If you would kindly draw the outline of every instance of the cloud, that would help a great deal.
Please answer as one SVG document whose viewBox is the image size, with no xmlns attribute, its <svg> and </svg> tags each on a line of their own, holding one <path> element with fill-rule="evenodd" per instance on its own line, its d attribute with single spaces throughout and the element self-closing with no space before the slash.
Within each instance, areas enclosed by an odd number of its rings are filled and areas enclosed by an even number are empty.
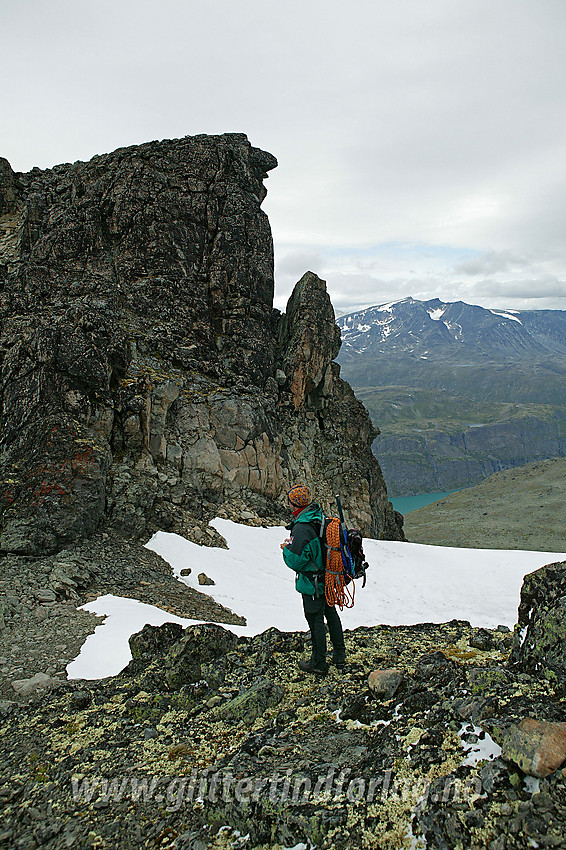
<svg viewBox="0 0 566 850">
<path fill-rule="evenodd" d="M 280 4 L 256 0 L 200 2 L 193 0 L 98 0 L 96 6 L 63 0 L 47 3 L 10 3 L 2 17 L 0 52 L 10 83 L 0 90 L 3 129 L 1 154 L 19 171 L 87 158 L 121 146 L 197 133 L 246 132 L 252 143 L 277 155 L 279 167 L 270 173 L 263 207 L 269 217 L 276 247 L 277 303 L 284 304 L 295 281 L 309 268 L 325 279 L 343 305 L 428 293 L 429 297 L 539 299 L 544 290 L 558 307 L 563 296 L 550 280 L 566 278 L 564 223 L 566 219 L 566 114 L 562 102 L 566 81 L 565 29 L 566 3 L 507 0 L 487 0 L 459 3 L 449 0 L 397 0 L 393 3 L 358 0 L 287 0 Z M 501 296 L 473 287 L 476 277 L 501 287 Z M 412 250 L 382 250 L 383 246 L 413 246 Z M 516 279 L 516 295 L 505 282 Z M 21 32 L 27 44 L 22 62 Z"/>
<path fill-rule="evenodd" d="M 303 275 L 305 271 L 321 268 L 323 262 L 322 255 L 316 250 L 298 250 L 285 253 L 275 260 L 275 271 L 277 275 L 290 276 L 297 276 L 297 279 Z"/>
<path fill-rule="evenodd" d="M 364 246 L 356 250 L 355 246 L 318 246 L 317 251 L 293 250 L 287 245 L 282 253 L 285 261 L 276 265 L 286 273 L 276 273 L 276 306 L 283 310 L 294 285 L 308 268 L 327 281 L 327 288 L 336 312 L 353 312 L 368 307 L 411 296 L 419 300 L 439 299 L 450 302 L 459 300 L 480 306 L 512 309 L 563 309 L 566 292 L 565 278 L 552 270 L 561 266 L 560 258 L 548 258 L 543 255 L 527 257 L 508 251 L 489 251 L 475 254 L 469 250 L 440 245 L 419 245 L 388 243 L 382 245 Z"/>
<path fill-rule="evenodd" d="M 372 276 L 366 275 L 344 274 L 335 273 L 327 275 L 327 288 L 335 309 L 344 312 L 353 312 L 357 310 L 405 297 L 409 294 L 404 281 L 391 281 L 381 280 Z"/>
<path fill-rule="evenodd" d="M 454 266 L 454 273 L 457 275 L 462 274 L 472 276 L 491 274 L 495 274 L 501 272 L 513 271 L 518 268 L 523 268 L 530 264 L 524 257 L 518 256 L 509 251 L 488 251 L 475 257 L 462 261 Z"/>
<path fill-rule="evenodd" d="M 485 279 L 474 284 L 471 292 L 478 297 L 486 296 L 497 297 L 505 296 L 510 301 L 517 298 L 538 300 L 543 298 L 566 299 L 566 282 L 553 276 L 542 276 L 542 277 L 508 281 L 501 281 L 494 279 Z"/>
</svg>

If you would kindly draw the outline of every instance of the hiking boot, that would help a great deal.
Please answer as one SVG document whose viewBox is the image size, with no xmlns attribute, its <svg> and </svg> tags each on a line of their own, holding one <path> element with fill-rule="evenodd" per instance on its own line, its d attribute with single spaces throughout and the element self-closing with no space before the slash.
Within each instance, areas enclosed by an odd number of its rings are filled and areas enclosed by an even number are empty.
<svg viewBox="0 0 566 850">
<path fill-rule="evenodd" d="M 344 658 L 338 659 L 334 659 L 333 657 L 333 663 L 337 669 L 342 670 L 345 668 L 346 664 L 346 660 Z"/>
<path fill-rule="evenodd" d="M 328 671 L 328 665 L 317 666 L 313 665 L 310 661 L 305 660 L 298 661 L 298 668 L 304 672 L 311 673 L 322 676 L 326 675 Z"/>
</svg>

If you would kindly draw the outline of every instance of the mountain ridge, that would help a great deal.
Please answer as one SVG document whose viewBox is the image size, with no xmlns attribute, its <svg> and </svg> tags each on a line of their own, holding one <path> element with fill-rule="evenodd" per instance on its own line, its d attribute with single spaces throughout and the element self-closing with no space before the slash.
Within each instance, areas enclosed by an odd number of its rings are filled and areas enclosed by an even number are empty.
<svg viewBox="0 0 566 850">
<path fill-rule="evenodd" d="M 355 388 L 381 432 L 372 447 L 383 468 L 391 495 L 407 495 L 468 487 L 499 470 L 566 453 L 564 391 L 566 380 L 566 311 L 493 310 L 460 302 L 407 298 L 339 317 L 343 343 L 339 358 L 343 375 Z M 434 398 L 434 414 L 413 398 L 424 393 Z M 392 426 L 392 410 L 396 420 Z"/>
<path fill-rule="evenodd" d="M 537 354 L 550 353 L 566 354 L 566 311 L 550 310 L 521 311 L 515 310 L 496 310 L 468 304 L 462 301 L 451 302 L 434 299 L 423 301 L 410 297 L 341 316 L 337 320 L 342 332 L 342 360 L 346 359 L 350 350 L 367 350 L 369 345 L 378 352 L 383 341 L 413 351 L 420 348 L 422 357 L 428 345 L 467 345 L 469 349 L 475 348 L 478 353 L 489 354 L 495 350 L 510 355 L 525 348 Z M 368 344 L 360 348 L 360 340 Z M 404 340 L 411 335 L 413 340 Z M 421 335 L 416 338 L 415 331 Z"/>
</svg>

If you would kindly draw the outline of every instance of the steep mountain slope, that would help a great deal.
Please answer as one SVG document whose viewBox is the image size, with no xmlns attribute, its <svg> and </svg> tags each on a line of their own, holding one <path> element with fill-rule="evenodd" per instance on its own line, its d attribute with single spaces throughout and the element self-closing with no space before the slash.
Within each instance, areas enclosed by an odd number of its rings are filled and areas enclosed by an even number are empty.
<svg viewBox="0 0 566 850">
<path fill-rule="evenodd" d="M 566 408 L 547 405 L 478 402 L 436 390 L 399 387 L 356 388 L 356 393 L 368 409 L 374 422 L 380 422 L 381 433 L 373 444 L 391 495 L 410 495 L 454 489 L 473 485 L 495 472 L 534 461 L 566 454 Z"/>
<path fill-rule="evenodd" d="M 382 432 L 373 445 L 385 475 L 391 495 L 406 495 L 471 486 L 495 471 L 554 456 L 562 456 L 566 451 L 566 411 L 564 395 L 566 376 L 566 311 L 495 311 L 461 303 L 409 299 L 372 308 L 339 318 L 344 342 L 340 356 L 344 376 L 352 382 Z"/>
<path fill-rule="evenodd" d="M 476 486 L 445 497 L 440 501 L 410 513 L 405 518 L 405 532 L 410 542 L 449 546 L 494 549 L 518 549 L 566 552 L 566 458 L 555 458 L 497 473 Z"/>
</svg>

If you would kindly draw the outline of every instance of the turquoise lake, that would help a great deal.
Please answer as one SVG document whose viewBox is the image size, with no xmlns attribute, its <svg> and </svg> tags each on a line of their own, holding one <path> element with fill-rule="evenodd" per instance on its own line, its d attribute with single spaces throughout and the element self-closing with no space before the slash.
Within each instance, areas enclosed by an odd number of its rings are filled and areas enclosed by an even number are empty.
<svg viewBox="0 0 566 850">
<path fill-rule="evenodd" d="M 450 494 L 459 490 L 450 490 L 452 491 L 438 492 L 412 496 L 391 498 L 390 500 L 395 510 L 404 515 L 427 505 L 435 502 Z"/>
</svg>

